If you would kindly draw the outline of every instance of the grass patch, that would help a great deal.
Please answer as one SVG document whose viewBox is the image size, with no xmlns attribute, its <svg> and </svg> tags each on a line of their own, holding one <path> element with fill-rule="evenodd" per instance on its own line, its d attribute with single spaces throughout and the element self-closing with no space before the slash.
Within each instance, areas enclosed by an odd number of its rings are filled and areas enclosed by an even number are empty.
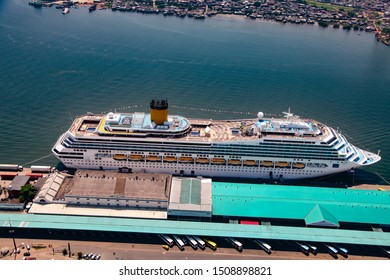
<svg viewBox="0 0 390 280">
<path fill-rule="evenodd" d="M 327 10 L 328 11 L 338 11 L 343 10 L 348 12 L 349 11 L 353 11 L 354 9 L 355 8 L 343 6 L 337 5 L 332 4 L 324 3 L 317 2 L 313 0 L 306 0 L 306 3 L 310 5 L 318 8 L 322 8 Z"/>
</svg>

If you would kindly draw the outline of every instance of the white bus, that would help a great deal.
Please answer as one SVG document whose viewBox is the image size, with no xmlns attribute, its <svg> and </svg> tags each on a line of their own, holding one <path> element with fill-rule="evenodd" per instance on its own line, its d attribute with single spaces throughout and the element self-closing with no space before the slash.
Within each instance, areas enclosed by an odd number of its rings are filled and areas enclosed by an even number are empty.
<svg viewBox="0 0 390 280">
<path fill-rule="evenodd" d="M 386 255 L 389 259 L 390 257 L 390 250 L 384 247 L 379 247 Z"/>
<path fill-rule="evenodd" d="M 186 240 L 187 239 L 190 246 L 195 250 L 198 248 L 198 244 L 196 240 L 191 236 L 186 236 Z"/>
<path fill-rule="evenodd" d="M 197 243 L 199 248 L 202 248 L 200 249 L 205 250 L 206 245 L 204 241 L 200 238 L 197 236 L 192 236 L 193 238 Z"/>
<path fill-rule="evenodd" d="M 348 250 L 345 248 L 339 246 L 335 244 L 333 244 L 333 248 L 334 247 L 339 251 L 337 252 L 345 258 L 348 258 Z"/>
<path fill-rule="evenodd" d="M 329 253 L 333 258 L 337 259 L 338 257 L 337 255 L 338 251 L 335 247 L 325 244 L 324 244 L 327 249 Z"/>
<path fill-rule="evenodd" d="M 272 249 L 270 245 L 265 242 L 261 240 L 257 239 L 258 240 L 254 240 L 255 245 L 256 244 L 268 254 L 271 254 L 272 253 L 271 249 Z"/>
<path fill-rule="evenodd" d="M 159 234 L 161 235 L 157 235 L 170 247 L 173 247 L 174 243 L 174 241 L 167 235 Z"/>
<path fill-rule="evenodd" d="M 317 247 L 310 244 L 305 244 L 309 247 L 309 251 L 314 255 L 317 255 Z"/>
<path fill-rule="evenodd" d="M 297 245 L 300 251 L 307 256 L 309 255 L 309 248 L 308 246 L 304 244 L 299 242 L 295 242 Z"/>
<path fill-rule="evenodd" d="M 175 235 L 173 235 L 173 239 L 175 243 L 182 252 L 185 248 L 184 247 L 185 245 L 183 241 L 179 236 Z"/>
<path fill-rule="evenodd" d="M 233 238 L 228 237 L 224 239 L 233 246 L 237 251 L 242 252 L 243 248 L 243 247 L 242 243 L 237 240 Z"/>
</svg>

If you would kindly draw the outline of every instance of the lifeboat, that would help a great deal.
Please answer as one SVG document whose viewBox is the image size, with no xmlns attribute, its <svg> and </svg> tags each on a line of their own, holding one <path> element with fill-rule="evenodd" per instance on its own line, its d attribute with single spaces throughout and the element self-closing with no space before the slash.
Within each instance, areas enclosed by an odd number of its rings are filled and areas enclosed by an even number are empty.
<svg viewBox="0 0 390 280">
<path fill-rule="evenodd" d="M 305 166 L 305 164 L 303 163 L 293 163 L 293 168 L 303 169 Z"/>
<path fill-rule="evenodd" d="M 261 161 L 260 164 L 261 166 L 268 167 L 272 167 L 273 166 L 273 162 L 271 161 Z"/>
<path fill-rule="evenodd" d="M 203 164 L 208 164 L 209 163 L 209 159 L 207 158 L 196 158 L 196 163 Z"/>
<path fill-rule="evenodd" d="M 158 156 L 152 155 L 148 155 L 146 158 L 147 161 L 159 161 L 162 159 Z"/>
<path fill-rule="evenodd" d="M 129 155 L 129 160 L 135 161 L 139 161 L 144 159 L 144 156 L 142 155 Z"/>
<path fill-rule="evenodd" d="M 287 162 L 276 162 L 275 165 L 275 167 L 289 167 L 289 163 Z"/>
<path fill-rule="evenodd" d="M 211 161 L 212 164 L 225 164 L 226 162 L 227 161 L 223 158 L 213 158 Z"/>
<path fill-rule="evenodd" d="M 253 160 L 245 160 L 244 163 L 244 165 L 249 166 L 256 166 L 257 165 L 257 161 Z"/>
<path fill-rule="evenodd" d="M 237 159 L 230 159 L 228 162 L 229 165 L 241 165 L 241 160 Z"/>
<path fill-rule="evenodd" d="M 179 160 L 179 162 L 184 163 L 191 163 L 195 160 L 191 157 L 180 157 Z"/>
<path fill-rule="evenodd" d="M 173 156 L 164 156 L 163 159 L 164 162 L 176 162 L 177 160 L 177 158 Z"/>
<path fill-rule="evenodd" d="M 116 160 L 126 160 L 127 158 L 127 156 L 123 154 L 114 154 L 113 159 Z"/>
</svg>

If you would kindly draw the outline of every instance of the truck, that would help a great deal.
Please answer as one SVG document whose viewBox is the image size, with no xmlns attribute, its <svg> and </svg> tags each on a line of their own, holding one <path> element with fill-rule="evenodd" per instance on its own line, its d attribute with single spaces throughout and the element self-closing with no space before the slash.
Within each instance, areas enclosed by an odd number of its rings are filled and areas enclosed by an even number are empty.
<svg viewBox="0 0 390 280">
<path fill-rule="evenodd" d="M 23 171 L 23 166 L 15 164 L 0 164 L 0 170 L 5 171 Z"/>
<path fill-rule="evenodd" d="M 31 165 L 31 172 L 34 173 L 51 173 L 53 169 L 51 166 L 37 166 L 33 165 L 32 167 Z"/>
</svg>

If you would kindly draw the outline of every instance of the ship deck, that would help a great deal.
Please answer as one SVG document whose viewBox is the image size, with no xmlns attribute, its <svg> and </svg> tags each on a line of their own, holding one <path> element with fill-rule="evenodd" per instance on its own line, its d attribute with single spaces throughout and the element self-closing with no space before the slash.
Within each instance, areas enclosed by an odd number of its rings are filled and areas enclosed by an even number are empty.
<svg viewBox="0 0 390 280">
<path fill-rule="evenodd" d="M 311 136 L 303 135 L 286 135 L 270 134 L 266 133 L 250 135 L 243 135 L 242 130 L 243 125 L 248 126 L 257 123 L 257 119 L 216 120 L 206 119 L 188 118 L 192 128 L 190 132 L 180 137 L 175 137 L 174 139 L 178 141 L 211 142 L 240 141 L 246 141 L 261 138 L 272 137 L 272 139 L 287 140 L 298 140 L 302 141 L 307 140 L 315 141 L 324 139 L 329 135 L 329 131 L 321 124 L 312 120 L 310 122 L 315 123 L 320 129 L 322 133 L 320 136 L 315 135 Z M 74 135 L 77 137 L 97 137 L 101 138 L 112 137 L 142 137 L 142 134 L 121 132 L 122 133 L 113 133 L 110 135 L 100 135 L 96 132 L 101 128 L 103 115 L 85 115 L 80 117 L 76 118 L 69 130 Z M 150 140 L 172 139 L 174 136 L 168 137 L 161 137 L 146 137 Z"/>
</svg>

